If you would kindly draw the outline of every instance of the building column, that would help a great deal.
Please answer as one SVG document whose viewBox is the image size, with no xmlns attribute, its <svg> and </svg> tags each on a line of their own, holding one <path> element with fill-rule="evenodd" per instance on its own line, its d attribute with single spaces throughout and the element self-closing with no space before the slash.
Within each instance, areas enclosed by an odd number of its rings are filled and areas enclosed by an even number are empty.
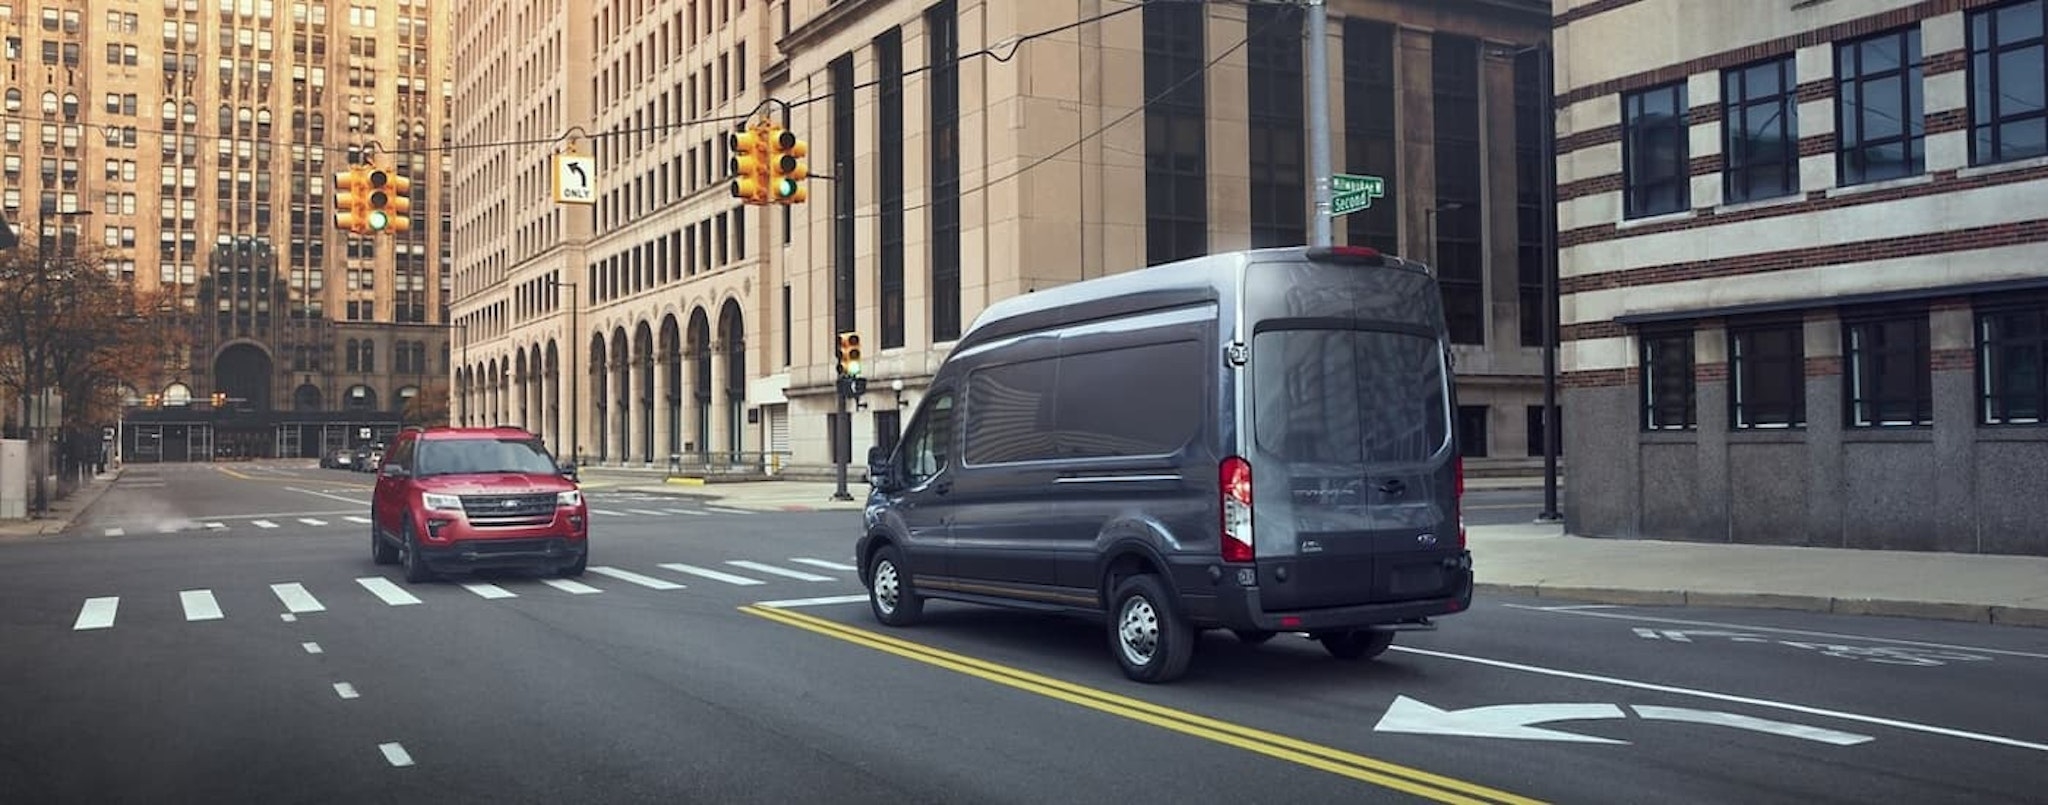
<svg viewBox="0 0 2048 805">
<path fill-rule="evenodd" d="M 1714 542 L 1730 542 L 1730 495 L 1728 451 L 1730 396 L 1728 338 L 1725 323 L 1719 320 L 1700 321 L 1694 334 L 1697 435 L 1697 460 L 1695 474 L 1693 525 L 1684 538 Z M 1657 534 L 1645 533 L 1645 538 L 1660 538 Z"/>
<path fill-rule="evenodd" d="M 660 336 L 656 336 L 655 343 L 656 355 L 652 399 L 652 405 L 654 409 L 654 454 L 649 457 L 650 462 L 662 467 L 668 467 L 674 425 L 669 418 L 670 398 L 678 392 L 671 382 L 671 359 L 662 349 Z"/>
<path fill-rule="evenodd" d="M 1931 305 L 1929 328 L 1934 457 L 1932 479 L 1935 489 L 1935 537 L 1928 549 L 1959 552 L 2028 552 L 2024 547 L 1996 532 L 2011 528 L 2011 521 L 1999 524 L 1996 516 L 1980 517 L 1976 480 L 1980 465 L 1977 444 L 1980 418 L 1974 312 L 1968 298 L 1938 300 Z M 1986 544 L 1986 531 L 1993 531 L 1994 544 Z"/>
<path fill-rule="evenodd" d="M 1847 491 L 1844 476 L 1844 363 L 1841 322 L 1833 309 L 1819 309 L 1806 312 L 1804 348 L 1806 387 L 1806 429 L 1807 464 L 1804 473 L 1805 522 L 1801 533 L 1788 534 L 1784 543 L 1821 547 L 1845 547 L 1844 502 Z M 1762 534 L 1746 539 L 1738 534 L 1735 541 L 1779 543 Z"/>
<path fill-rule="evenodd" d="M 711 426 L 710 430 L 711 442 L 705 450 L 728 456 L 731 447 L 732 425 L 728 411 L 730 405 L 728 376 L 731 359 L 726 351 L 727 346 L 722 339 L 711 343 L 711 404 L 710 408 Z"/>
</svg>

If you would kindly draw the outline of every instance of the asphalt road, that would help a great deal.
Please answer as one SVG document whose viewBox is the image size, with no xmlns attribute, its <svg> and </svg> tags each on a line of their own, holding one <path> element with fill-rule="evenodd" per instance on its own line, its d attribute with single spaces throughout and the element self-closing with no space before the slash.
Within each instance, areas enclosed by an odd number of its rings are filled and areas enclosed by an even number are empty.
<svg viewBox="0 0 2048 805">
<path fill-rule="evenodd" d="M 133 467 L 69 535 L 0 545 L 0 781 L 0 801 L 529 802 L 1517 802 L 2038 802 L 2048 779 L 2048 630 L 1769 611 L 1604 607 L 1485 597 L 1432 633 L 1407 633 L 1376 663 L 1339 663 L 1296 636 L 1247 647 L 1225 633 L 1205 637 L 1188 677 L 1168 687 L 1131 684 L 1117 672 L 1100 627 L 1087 622 L 933 603 L 922 626 L 893 630 L 873 623 L 848 560 L 851 513 L 774 513 L 713 509 L 696 498 L 592 492 L 597 543 L 580 588 L 516 574 L 409 586 L 368 559 L 367 476 L 276 463 Z"/>
</svg>

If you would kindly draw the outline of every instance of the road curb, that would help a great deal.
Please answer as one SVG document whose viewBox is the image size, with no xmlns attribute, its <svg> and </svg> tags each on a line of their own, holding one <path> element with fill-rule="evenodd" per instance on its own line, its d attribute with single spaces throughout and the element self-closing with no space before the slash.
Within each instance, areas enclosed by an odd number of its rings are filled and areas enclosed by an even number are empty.
<svg viewBox="0 0 2048 805">
<path fill-rule="evenodd" d="M 1480 583 L 1474 586 L 1481 593 L 1565 599 L 1595 603 L 1642 606 L 1756 608 L 1982 623 L 2048 629 L 2048 609 L 1959 603 L 1833 597 L 1764 593 L 1731 593 L 1641 589 Z"/>
</svg>

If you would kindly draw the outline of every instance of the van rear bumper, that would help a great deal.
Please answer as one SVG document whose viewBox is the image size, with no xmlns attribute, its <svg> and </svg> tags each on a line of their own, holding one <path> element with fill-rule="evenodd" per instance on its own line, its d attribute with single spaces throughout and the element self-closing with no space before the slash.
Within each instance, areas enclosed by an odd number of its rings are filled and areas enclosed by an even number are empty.
<svg viewBox="0 0 2048 805">
<path fill-rule="evenodd" d="M 1259 587 L 1238 586 L 1229 575 L 1212 583 L 1202 571 L 1199 583 L 1193 583 L 1197 568 L 1181 567 L 1182 607 L 1191 624 L 1199 628 L 1224 628 L 1246 630 L 1297 632 L 1346 631 L 1462 612 L 1470 608 L 1474 582 L 1468 553 L 1461 557 L 1460 568 L 1453 573 L 1450 596 L 1289 611 L 1264 609 Z"/>
</svg>

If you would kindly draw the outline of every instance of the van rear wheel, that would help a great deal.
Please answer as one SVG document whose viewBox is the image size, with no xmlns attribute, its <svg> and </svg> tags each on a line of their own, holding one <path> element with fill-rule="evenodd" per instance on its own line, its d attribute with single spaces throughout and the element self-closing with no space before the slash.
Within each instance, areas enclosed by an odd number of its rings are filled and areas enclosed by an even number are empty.
<svg viewBox="0 0 2048 805">
<path fill-rule="evenodd" d="M 1371 659 L 1380 655 L 1390 646 L 1394 638 L 1394 632 L 1381 630 L 1357 630 L 1358 631 L 1322 633 L 1315 637 L 1333 657 L 1345 660 Z"/>
<path fill-rule="evenodd" d="M 1135 681 L 1150 683 L 1168 682 L 1182 675 L 1190 663 L 1197 632 L 1182 618 L 1158 576 L 1147 574 L 1128 577 L 1118 583 L 1112 596 L 1109 638 L 1112 650 L 1127 677 Z"/>
</svg>

